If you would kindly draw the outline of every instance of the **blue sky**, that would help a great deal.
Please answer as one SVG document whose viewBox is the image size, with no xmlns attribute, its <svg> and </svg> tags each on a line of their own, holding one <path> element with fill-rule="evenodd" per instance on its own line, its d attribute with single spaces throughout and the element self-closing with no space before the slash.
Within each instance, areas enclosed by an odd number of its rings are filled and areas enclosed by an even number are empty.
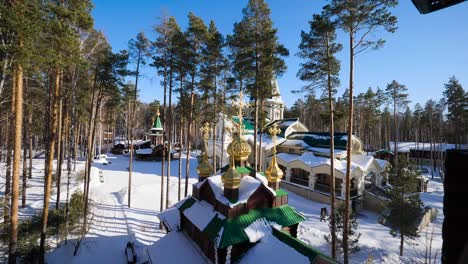
<svg viewBox="0 0 468 264">
<path fill-rule="evenodd" d="M 452 74 L 458 78 L 466 90 L 468 86 L 468 15 L 468 2 L 463 3 L 431 14 L 421 16 L 409 0 L 400 0 L 400 5 L 392 10 L 398 19 L 398 31 L 393 34 L 378 32 L 375 36 L 384 38 L 387 42 L 382 49 L 363 53 L 358 56 L 355 63 L 355 94 L 365 91 L 368 87 L 383 88 L 394 79 L 408 87 L 411 103 L 423 103 L 430 99 L 438 99 L 442 98 L 443 85 Z M 138 32 L 144 31 L 151 40 L 155 38 L 152 28 L 157 22 L 163 11 L 175 17 L 184 30 L 187 24 L 187 14 L 191 11 L 203 18 L 206 24 L 213 19 L 223 34 L 231 34 L 234 22 L 242 19 L 242 10 L 247 4 L 248 0 L 117 0 L 94 0 L 95 7 L 93 13 L 96 28 L 103 31 L 115 51 L 127 48 L 128 40 L 135 37 Z M 286 60 L 288 71 L 278 79 L 283 98 L 289 108 L 303 94 L 291 94 L 292 90 L 298 90 L 304 85 L 296 76 L 301 61 L 295 54 L 297 53 L 301 30 L 308 30 L 308 22 L 314 13 L 319 13 L 326 1 L 318 0 L 266 0 L 270 7 L 274 24 L 278 31 L 280 42 L 289 49 L 290 55 Z M 162 100 L 162 88 L 153 68 L 146 66 L 143 71 L 143 80 L 139 81 L 140 99 L 145 102 L 150 102 L 156 99 Z M 338 56 L 342 63 L 340 76 L 341 84 L 338 96 L 342 94 L 349 80 L 348 75 L 349 65 L 347 46 Z M 343 32 L 339 32 L 339 41 L 345 44 L 348 38 Z"/>
</svg>

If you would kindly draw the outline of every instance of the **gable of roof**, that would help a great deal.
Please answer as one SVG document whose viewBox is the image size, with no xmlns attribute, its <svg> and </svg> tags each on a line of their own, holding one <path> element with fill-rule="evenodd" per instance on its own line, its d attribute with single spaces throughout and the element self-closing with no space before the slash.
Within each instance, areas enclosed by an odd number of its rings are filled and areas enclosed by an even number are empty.
<svg viewBox="0 0 468 264">
<path fill-rule="evenodd" d="M 253 123 L 245 119 L 243 119 L 242 122 L 244 126 L 244 134 L 253 134 L 255 130 L 254 128 L 255 128 Z M 233 116 L 232 119 L 236 124 L 239 124 L 239 117 L 235 116 Z"/>
<path fill-rule="evenodd" d="M 330 133 L 326 132 L 294 132 L 288 136 L 288 139 L 295 139 L 302 140 L 311 147 L 315 147 L 330 148 Z M 348 138 L 348 133 L 334 133 L 334 144 L 336 149 L 346 149 Z"/>
</svg>

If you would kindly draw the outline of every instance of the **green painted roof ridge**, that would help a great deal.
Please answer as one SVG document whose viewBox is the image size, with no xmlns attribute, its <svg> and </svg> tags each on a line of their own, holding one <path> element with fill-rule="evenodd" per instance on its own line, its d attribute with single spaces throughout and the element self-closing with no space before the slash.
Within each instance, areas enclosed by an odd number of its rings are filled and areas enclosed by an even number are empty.
<svg viewBox="0 0 468 264">
<path fill-rule="evenodd" d="M 235 218 L 228 219 L 225 224 L 219 247 L 224 248 L 230 245 L 237 244 L 249 239 L 243 230 L 259 218 L 264 218 L 270 222 L 275 222 L 283 227 L 293 225 L 305 220 L 304 216 L 288 205 L 284 205 L 279 207 L 270 208 L 252 209 L 247 214 L 241 215 Z"/>
<path fill-rule="evenodd" d="M 206 234 L 209 238 L 210 240 L 214 241 L 217 237 L 219 233 L 219 232 L 224 226 L 226 222 L 226 219 L 223 219 L 219 218 L 217 214 L 214 217 L 208 224 L 202 232 Z"/>
<path fill-rule="evenodd" d="M 288 195 L 288 192 L 282 189 L 278 189 L 280 190 L 276 190 L 276 197 L 280 197 L 283 196 Z"/>
<path fill-rule="evenodd" d="M 182 213 L 187 209 L 191 207 L 197 200 L 195 198 L 191 197 L 189 198 L 178 208 L 181 213 L 182 211 Z"/>
</svg>

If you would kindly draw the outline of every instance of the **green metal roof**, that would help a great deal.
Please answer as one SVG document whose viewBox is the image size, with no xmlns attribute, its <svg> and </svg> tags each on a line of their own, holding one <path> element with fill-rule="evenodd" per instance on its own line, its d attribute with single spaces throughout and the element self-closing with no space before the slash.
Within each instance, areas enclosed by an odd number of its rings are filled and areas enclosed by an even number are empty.
<svg viewBox="0 0 468 264">
<path fill-rule="evenodd" d="M 207 235 L 210 240 L 215 241 L 221 239 L 218 246 L 220 248 L 227 248 L 228 246 L 238 244 L 250 240 L 244 230 L 250 225 L 257 220 L 263 218 L 270 222 L 274 222 L 282 227 L 291 226 L 299 223 L 306 219 L 293 208 L 288 205 L 284 205 L 279 207 L 255 209 L 249 211 L 249 213 L 230 219 L 222 219 L 215 215 L 202 232 Z M 282 231 L 272 228 L 273 235 L 279 240 L 291 247 L 301 254 L 309 258 L 310 263 L 338 263 L 309 245 L 290 235 Z M 196 202 L 196 198 L 190 197 L 178 208 L 181 213 L 189 208 Z M 278 190 L 277 197 L 288 193 L 283 190 Z M 221 230 L 221 238 L 218 237 Z"/>
<path fill-rule="evenodd" d="M 322 253 L 304 242 L 298 239 L 293 237 L 285 232 L 272 228 L 272 232 L 275 237 L 282 242 L 288 245 L 301 254 L 309 258 L 310 263 L 339 263 L 327 256 Z"/>
<path fill-rule="evenodd" d="M 374 153 L 379 154 L 388 154 L 393 155 L 395 154 L 391 151 L 386 149 L 382 149 L 377 151 Z"/>
<path fill-rule="evenodd" d="M 311 147 L 315 147 L 328 148 L 330 147 L 330 133 L 324 132 L 296 132 L 287 137 L 289 139 L 293 139 L 302 140 Z M 334 133 L 334 139 L 335 149 L 346 149 L 347 141 L 347 133 Z"/>
<path fill-rule="evenodd" d="M 266 208 L 250 210 L 248 214 L 241 215 L 235 218 L 225 220 L 224 228 L 219 246 L 219 248 L 225 248 L 232 245 L 248 241 L 249 239 L 244 231 L 244 229 L 257 220 L 263 218 L 270 222 L 274 222 L 284 227 L 294 225 L 306 219 L 294 209 L 286 204 L 280 207 L 270 208 Z"/>
<path fill-rule="evenodd" d="M 153 124 L 152 129 L 157 130 L 161 130 L 163 129 L 161 121 L 159 115 L 155 120 Z"/>
<path fill-rule="evenodd" d="M 253 134 L 255 129 L 254 124 L 244 119 L 242 120 L 244 127 L 244 134 Z M 236 124 L 239 124 L 239 118 L 237 116 L 233 116 L 232 119 Z"/>
<path fill-rule="evenodd" d="M 247 166 L 239 167 L 241 166 L 237 167 L 236 166 L 236 171 L 240 174 L 250 174 L 250 172 L 256 171 L 252 168 Z M 224 173 L 229 167 L 229 165 L 227 165 L 221 168 L 221 172 Z"/>
<path fill-rule="evenodd" d="M 184 211 L 192 206 L 196 201 L 193 197 L 188 198 L 179 208 L 178 208 L 180 212 L 184 212 Z"/>
<path fill-rule="evenodd" d="M 217 214 L 205 228 L 203 231 L 209 238 L 209 239 L 213 240 L 217 237 L 219 232 L 224 225 L 226 221 L 225 219 L 218 218 Z"/>
<path fill-rule="evenodd" d="M 280 189 L 276 191 L 276 197 L 280 197 L 283 196 L 288 195 L 288 192 L 282 189 Z"/>
</svg>

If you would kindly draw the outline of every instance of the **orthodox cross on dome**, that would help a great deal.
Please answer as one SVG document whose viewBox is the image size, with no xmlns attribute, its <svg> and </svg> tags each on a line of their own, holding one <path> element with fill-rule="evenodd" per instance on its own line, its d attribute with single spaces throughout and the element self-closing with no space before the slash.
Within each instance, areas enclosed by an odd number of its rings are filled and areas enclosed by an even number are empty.
<svg viewBox="0 0 468 264">
<path fill-rule="evenodd" d="M 269 132 L 272 138 L 273 144 L 274 146 L 272 150 L 273 154 L 276 154 L 276 143 L 277 135 L 281 133 L 281 129 L 279 128 L 278 127 L 276 122 L 275 122 L 272 127 L 269 128 Z"/>
<path fill-rule="evenodd" d="M 202 137 L 204 144 L 204 151 L 202 159 L 197 168 L 197 171 L 199 175 L 199 181 L 201 181 L 207 177 L 209 177 L 213 172 L 213 168 L 210 164 L 208 160 L 208 142 L 211 132 L 212 134 L 212 129 L 207 121 L 204 126 L 200 128 L 200 132 L 202 133 Z"/>
<path fill-rule="evenodd" d="M 204 126 L 200 128 L 200 132 L 202 133 L 202 136 L 205 148 L 205 152 L 207 151 L 208 147 L 208 141 L 212 132 L 212 128 L 210 126 L 208 122 L 205 122 Z"/>
<path fill-rule="evenodd" d="M 242 135 L 242 133 L 245 127 L 245 126 L 243 123 L 243 108 L 248 105 L 248 104 L 244 102 L 243 97 L 243 93 L 241 90 L 239 94 L 238 108 L 238 121 L 239 119 L 238 128 L 238 132 L 241 137 Z"/>
<path fill-rule="evenodd" d="M 273 154 L 271 162 L 269 167 L 266 169 L 265 174 L 266 177 L 268 182 L 268 186 L 275 190 L 275 191 L 279 189 L 279 181 L 280 183 L 282 176 L 283 178 L 283 173 L 280 167 L 278 166 L 276 158 L 276 137 L 281 131 L 281 129 L 277 127 L 277 123 L 274 123 L 272 127 L 269 128 L 269 132 L 271 136 L 273 141 L 273 146 L 274 144 L 272 151 Z"/>
</svg>

